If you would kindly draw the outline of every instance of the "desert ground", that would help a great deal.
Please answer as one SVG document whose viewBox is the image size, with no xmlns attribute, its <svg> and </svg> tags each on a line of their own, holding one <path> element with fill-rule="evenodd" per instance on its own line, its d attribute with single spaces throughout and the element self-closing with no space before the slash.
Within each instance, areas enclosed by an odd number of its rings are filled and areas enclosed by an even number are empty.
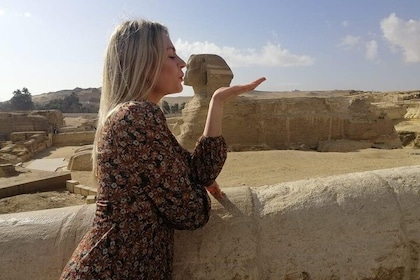
<svg viewBox="0 0 420 280">
<path fill-rule="evenodd" d="M 217 180 L 221 188 L 244 186 L 255 187 L 280 183 L 284 182 L 356 172 L 390 168 L 404 166 L 420 165 L 420 150 L 409 145 L 401 149 L 386 150 L 382 149 L 363 149 L 351 152 L 332 152 L 324 153 L 313 151 L 279 150 L 238 152 L 230 152 L 224 167 Z M 72 194 L 63 189 L 57 191 L 26 194 L 0 199 L 0 214 L 38 210 L 43 209 L 64 207 L 73 205 L 84 204 L 86 200 L 83 196 Z M 36 155 L 33 159 L 44 158 L 64 158 L 68 160 L 78 147 L 73 145 L 64 147 L 52 147 Z M 79 181 L 82 185 L 95 186 L 91 172 L 71 172 L 72 179 Z M 398 129 L 420 131 L 420 122 L 403 122 L 395 126 Z M 76 123 L 83 120 L 66 117 L 66 123 Z M 26 162 L 24 166 L 30 163 Z"/>
</svg>

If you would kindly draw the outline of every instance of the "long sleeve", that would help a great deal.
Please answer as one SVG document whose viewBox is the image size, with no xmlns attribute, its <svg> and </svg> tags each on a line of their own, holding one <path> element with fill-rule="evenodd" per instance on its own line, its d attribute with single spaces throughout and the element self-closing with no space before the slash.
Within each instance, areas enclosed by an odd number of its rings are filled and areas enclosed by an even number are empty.
<svg viewBox="0 0 420 280">
<path fill-rule="evenodd" d="M 127 166 L 126 174 L 136 183 L 132 188 L 139 196 L 145 196 L 157 210 L 163 219 L 177 229 L 195 229 L 204 225 L 209 220 L 210 201 L 205 188 L 206 184 L 210 184 L 218 175 L 226 158 L 226 148 L 222 137 L 208 138 L 203 137 L 199 140 L 195 151 L 191 154 L 180 146 L 168 128 L 163 114 L 157 105 L 146 102 L 135 102 L 120 110 L 112 120 L 113 135 L 112 144 L 118 148 L 119 169 L 124 170 L 123 166 Z"/>
<path fill-rule="evenodd" d="M 221 171 L 226 159 L 227 155 L 227 146 L 225 141 L 222 136 L 214 137 L 208 137 L 202 136 L 198 141 L 194 150 L 192 154 L 191 165 L 191 171 L 192 180 L 197 183 L 206 186 L 210 185 L 217 177 Z"/>
</svg>

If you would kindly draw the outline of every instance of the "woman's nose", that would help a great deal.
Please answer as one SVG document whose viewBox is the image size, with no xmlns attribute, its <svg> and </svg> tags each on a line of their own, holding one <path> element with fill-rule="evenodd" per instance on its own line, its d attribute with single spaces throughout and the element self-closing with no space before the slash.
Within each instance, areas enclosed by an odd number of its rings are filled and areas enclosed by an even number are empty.
<svg viewBox="0 0 420 280">
<path fill-rule="evenodd" d="M 182 68 L 186 67 L 186 64 L 184 60 L 179 57 L 178 56 L 179 60 L 179 61 L 178 65 L 181 67 L 179 68 Z"/>
</svg>

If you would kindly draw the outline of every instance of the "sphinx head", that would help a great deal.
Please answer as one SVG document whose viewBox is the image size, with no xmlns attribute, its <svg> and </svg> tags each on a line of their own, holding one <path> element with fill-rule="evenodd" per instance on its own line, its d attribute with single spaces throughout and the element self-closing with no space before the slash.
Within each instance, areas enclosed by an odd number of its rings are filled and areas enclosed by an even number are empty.
<svg viewBox="0 0 420 280">
<path fill-rule="evenodd" d="M 230 68 L 227 64 L 224 59 L 217 55 L 211 54 L 192 54 L 187 63 L 187 68 L 184 79 L 184 84 L 187 85 L 192 86 L 194 90 L 194 94 L 203 97 L 211 97 L 215 90 L 221 87 L 229 86 L 233 78 L 233 74 Z"/>
</svg>

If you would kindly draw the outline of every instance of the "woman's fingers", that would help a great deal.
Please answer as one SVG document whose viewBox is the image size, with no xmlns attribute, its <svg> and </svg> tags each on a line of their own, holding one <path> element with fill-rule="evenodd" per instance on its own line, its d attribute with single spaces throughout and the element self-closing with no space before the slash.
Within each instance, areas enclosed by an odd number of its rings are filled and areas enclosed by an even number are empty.
<svg viewBox="0 0 420 280">
<path fill-rule="evenodd" d="M 213 98 L 215 98 L 224 103 L 233 98 L 243 93 L 253 90 L 263 82 L 267 79 L 263 77 L 262 77 L 248 84 L 231 86 L 229 87 L 223 87 L 216 90 L 213 96 Z"/>
</svg>

